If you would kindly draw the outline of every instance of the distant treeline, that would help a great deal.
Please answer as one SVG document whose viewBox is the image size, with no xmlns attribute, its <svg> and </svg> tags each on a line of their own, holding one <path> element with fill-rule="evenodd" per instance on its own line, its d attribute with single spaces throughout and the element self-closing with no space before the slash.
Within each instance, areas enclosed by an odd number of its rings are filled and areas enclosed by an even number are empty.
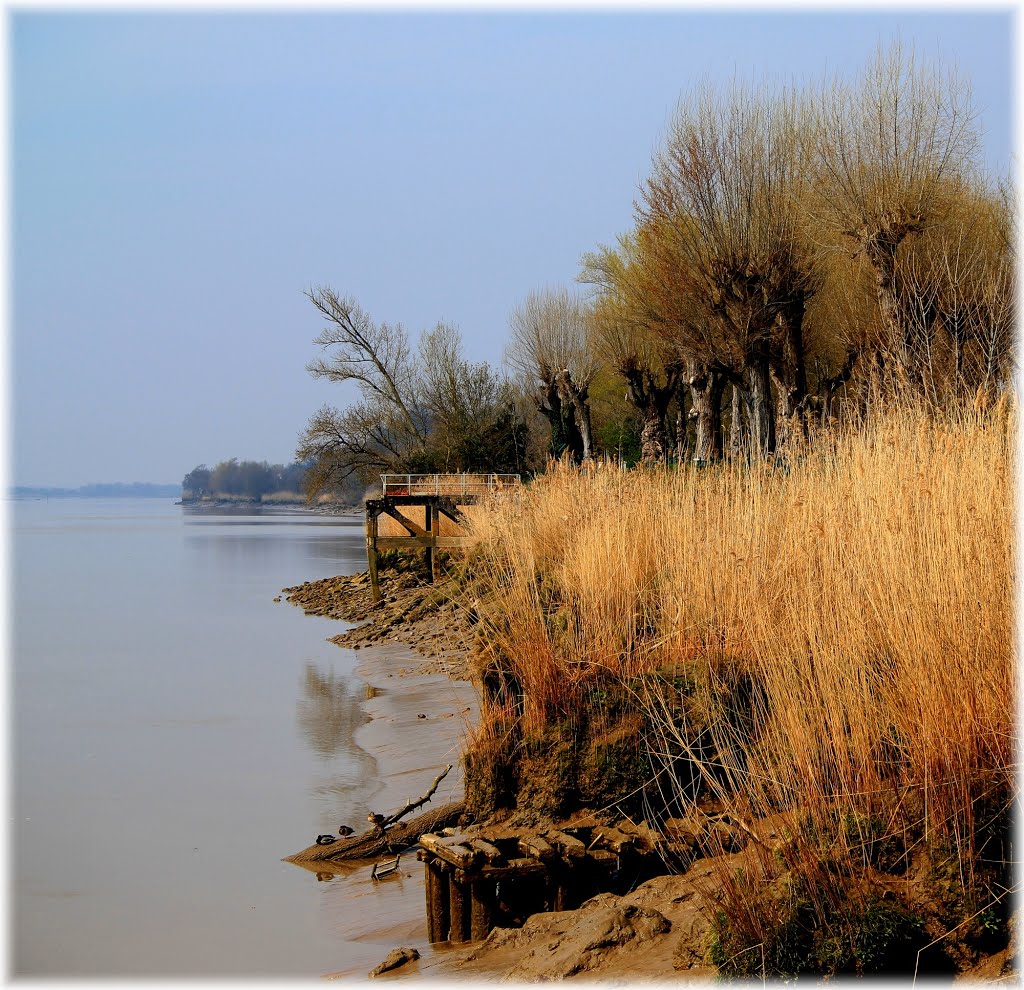
<svg viewBox="0 0 1024 990">
<path fill-rule="evenodd" d="M 298 462 L 285 465 L 231 458 L 220 462 L 211 468 L 201 464 L 186 474 L 182 482 L 182 499 L 187 502 L 201 499 L 234 498 L 260 500 L 265 496 L 281 493 L 288 493 L 298 497 L 303 491 L 306 467 Z"/>
<path fill-rule="evenodd" d="M 12 498 L 58 498 L 81 497 L 134 497 L 159 498 L 178 497 L 181 493 L 181 487 L 176 484 L 160 484 L 134 482 L 130 483 L 95 483 L 73 488 L 16 486 L 9 490 Z"/>
</svg>

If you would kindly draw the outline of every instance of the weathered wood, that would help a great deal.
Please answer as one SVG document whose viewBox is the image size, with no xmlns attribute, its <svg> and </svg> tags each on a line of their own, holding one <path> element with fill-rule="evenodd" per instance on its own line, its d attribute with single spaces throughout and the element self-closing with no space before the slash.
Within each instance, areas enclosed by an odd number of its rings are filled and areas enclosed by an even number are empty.
<svg viewBox="0 0 1024 990">
<path fill-rule="evenodd" d="M 429 539 L 431 535 L 429 528 L 425 529 L 399 512 L 397 508 L 388 506 L 381 510 L 391 518 L 398 522 L 414 536 Z"/>
<path fill-rule="evenodd" d="M 587 852 L 587 857 L 596 865 L 603 868 L 609 868 L 613 869 L 617 868 L 619 861 L 618 855 L 611 851 L 599 849 L 593 849 Z"/>
<path fill-rule="evenodd" d="M 546 837 L 558 850 L 561 854 L 573 860 L 582 859 L 586 854 L 586 847 L 583 842 L 563 832 L 556 830 L 546 832 Z"/>
<path fill-rule="evenodd" d="M 548 860 L 554 857 L 556 853 L 553 847 L 544 839 L 538 835 L 529 834 L 521 837 L 518 842 L 518 849 L 526 856 L 530 856 L 542 860 Z"/>
<path fill-rule="evenodd" d="M 453 839 L 429 833 L 420 836 L 419 843 L 426 849 L 435 855 L 449 863 L 462 869 L 471 869 L 480 857 L 480 853 L 473 849 Z"/>
<path fill-rule="evenodd" d="M 425 550 L 426 575 L 428 582 L 433 583 L 436 578 L 436 553 L 434 548 L 436 544 L 436 539 L 439 534 L 439 523 L 436 503 L 429 502 L 425 510 L 427 529 L 430 540 Z"/>
<path fill-rule="evenodd" d="M 486 879 L 477 878 L 472 881 L 471 888 L 471 940 L 476 941 L 485 939 L 491 930 L 494 901 L 494 882 Z"/>
<path fill-rule="evenodd" d="M 505 866 L 493 865 L 495 866 L 485 865 L 480 868 L 480 875 L 495 880 L 519 878 L 535 874 L 542 874 L 546 872 L 546 865 L 535 859 L 529 857 L 510 859 Z"/>
<path fill-rule="evenodd" d="M 430 810 L 407 821 L 392 825 L 382 834 L 375 828 L 361 835 L 342 838 L 329 845 L 313 845 L 285 859 L 285 861 L 303 865 L 327 861 L 371 859 L 383 853 L 400 850 L 415 844 L 423 834 L 435 831 L 457 821 L 465 813 L 465 803 L 461 801 Z"/>
<path fill-rule="evenodd" d="M 468 841 L 468 845 L 473 849 L 480 852 L 488 864 L 495 865 L 505 863 L 505 858 L 499 848 L 483 838 L 473 838 Z"/>
<path fill-rule="evenodd" d="M 471 939 L 471 896 L 468 884 L 465 879 L 465 874 L 460 871 L 453 870 L 449 877 L 450 911 L 451 922 L 450 927 L 450 942 L 465 942 Z"/>
<path fill-rule="evenodd" d="M 627 835 L 615 828 L 604 828 L 595 833 L 591 844 L 599 849 L 607 849 L 620 856 L 623 852 L 632 851 L 635 847 L 637 839 L 633 836 Z"/>
<path fill-rule="evenodd" d="M 437 549 L 458 549 L 467 546 L 470 540 L 469 536 L 441 536 L 433 538 L 406 536 L 408 537 L 379 536 L 376 542 L 379 550 L 389 549 L 411 551 L 422 549 L 431 544 Z"/>
<path fill-rule="evenodd" d="M 368 570 L 371 588 L 371 600 L 375 603 L 380 600 L 380 592 L 378 570 L 378 514 L 368 507 L 366 517 L 366 535 Z"/>
<path fill-rule="evenodd" d="M 448 878 L 436 861 L 425 864 L 425 878 L 428 930 L 428 941 L 433 942 L 448 941 L 450 927 L 450 907 Z"/>
</svg>

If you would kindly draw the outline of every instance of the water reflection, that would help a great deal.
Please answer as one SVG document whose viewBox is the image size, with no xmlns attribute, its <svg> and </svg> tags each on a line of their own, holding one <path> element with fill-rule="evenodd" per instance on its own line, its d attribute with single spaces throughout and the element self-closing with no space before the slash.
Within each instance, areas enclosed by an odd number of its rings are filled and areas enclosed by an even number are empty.
<svg viewBox="0 0 1024 990">
<path fill-rule="evenodd" d="M 304 736 L 314 751 L 325 758 L 355 749 L 354 732 L 366 719 L 348 679 L 319 671 L 313 663 L 307 662 L 304 669 L 303 690 L 305 697 L 299 700 L 297 706 L 297 720 Z"/>
</svg>

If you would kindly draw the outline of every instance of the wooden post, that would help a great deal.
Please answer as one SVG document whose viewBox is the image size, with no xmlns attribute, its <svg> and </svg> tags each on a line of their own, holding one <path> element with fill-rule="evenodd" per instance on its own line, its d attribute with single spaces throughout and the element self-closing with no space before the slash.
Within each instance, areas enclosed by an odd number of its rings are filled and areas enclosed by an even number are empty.
<svg viewBox="0 0 1024 990">
<path fill-rule="evenodd" d="M 451 922 L 450 941 L 455 942 L 465 942 L 471 939 L 471 900 L 469 886 L 466 880 L 465 874 L 462 870 L 452 869 L 450 879 L 450 914 Z"/>
<path fill-rule="evenodd" d="M 428 933 L 428 941 L 433 942 L 448 941 L 450 926 L 449 886 L 444 866 L 435 859 L 427 862 L 425 868 Z"/>
<path fill-rule="evenodd" d="M 439 525 L 439 514 L 435 503 L 428 499 L 425 509 L 425 527 L 432 543 L 437 538 Z M 436 552 L 433 545 L 428 545 L 425 551 L 427 578 L 429 582 L 434 582 L 436 575 L 436 564 L 435 560 Z"/>
<path fill-rule="evenodd" d="M 378 512 L 368 506 L 366 510 L 366 537 L 368 568 L 371 588 L 371 598 L 374 603 L 380 600 L 380 592 L 378 574 L 378 557 L 377 546 L 378 524 Z"/>
<path fill-rule="evenodd" d="M 471 885 L 472 902 L 471 907 L 471 937 L 473 941 L 484 940 L 492 928 L 492 907 L 494 899 L 494 883 L 479 876 Z"/>
</svg>

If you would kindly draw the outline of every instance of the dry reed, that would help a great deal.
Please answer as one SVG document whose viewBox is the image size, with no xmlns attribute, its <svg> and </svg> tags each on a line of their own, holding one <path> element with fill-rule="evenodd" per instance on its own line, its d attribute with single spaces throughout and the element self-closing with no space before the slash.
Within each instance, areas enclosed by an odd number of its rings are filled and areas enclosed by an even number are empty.
<svg viewBox="0 0 1024 990">
<path fill-rule="evenodd" d="M 706 470 L 590 471 L 558 467 L 529 487 L 507 494 L 475 519 L 475 563 L 492 591 L 476 605 L 485 630 L 482 662 L 514 682 L 522 697 L 518 716 L 527 730 L 570 714 L 587 699 L 587 685 L 611 674 L 632 689 L 659 727 L 665 750 L 690 750 L 707 785 L 745 814 L 766 815 L 789 807 L 816 824 L 874 820 L 954 849 L 968 874 L 975 860 L 976 814 L 1013 798 L 1015 747 L 1013 455 L 1017 410 L 1004 398 L 994 409 L 974 408 L 936 415 L 913 410 L 891 411 L 861 429 L 824 434 L 804 450 L 790 450 L 785 466 L 728 464 Z M 679 675 L 704 687 L 704 727 L 714 739 L 712 765 L 703 765 L 693 749 L 693 735 L 673 693 Z M 747 685 L 743 712 L 729 711 L 742 678 Z"/>
</svg>

